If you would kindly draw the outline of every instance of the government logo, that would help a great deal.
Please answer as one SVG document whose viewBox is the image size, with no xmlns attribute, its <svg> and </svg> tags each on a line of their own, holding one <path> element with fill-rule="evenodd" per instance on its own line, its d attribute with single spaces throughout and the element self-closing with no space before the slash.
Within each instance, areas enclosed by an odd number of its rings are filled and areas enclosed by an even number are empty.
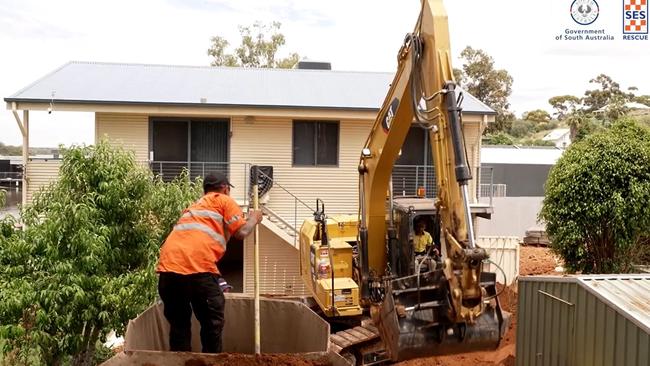
<svg viewBox="0 0 650 366">
<path fill-rule="evenodd" d="M 599 8 L 598 3 L 594 0 L 574 0 L 571 6 L 570 10 L 571 16 L 575 22 L 581 25 L 587 25 L 591 24 L 598 18 L 599 12 Z M 646 0 L 635 0 L 638 1 L 648 1 Z M 625 0 L 628 1 L 633 1 L 631 0 Z"/>
</svg>

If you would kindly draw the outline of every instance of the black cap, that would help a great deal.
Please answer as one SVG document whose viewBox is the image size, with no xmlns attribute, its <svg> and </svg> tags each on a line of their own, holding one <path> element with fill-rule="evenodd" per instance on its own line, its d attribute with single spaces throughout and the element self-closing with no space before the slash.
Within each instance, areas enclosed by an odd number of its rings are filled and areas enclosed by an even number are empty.
<svg viewBox="0 0 650 366">
<path fill-rule="evenodd" d="M 235 188 L 229 181 L 225 174 L 218 172 L 206 175 L 204 179 L 203 184 L 204 191 L 207 191 L 207 187 L 219 188 L 217 187 L 228 186 Z"/>
</svg>

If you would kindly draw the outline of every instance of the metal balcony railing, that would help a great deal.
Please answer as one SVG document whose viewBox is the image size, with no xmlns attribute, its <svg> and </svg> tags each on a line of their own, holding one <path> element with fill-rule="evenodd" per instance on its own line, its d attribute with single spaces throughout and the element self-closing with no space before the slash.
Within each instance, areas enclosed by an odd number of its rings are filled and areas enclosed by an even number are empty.
<svg viewBox="0 0 650 366">
<path fill-rule="evenodd" d="M 153 173 L 162 177 L 163 181 L 170 181 L 180 175 L 184 170 L 188 170 L 188 175 L 192 179 L 216 172 L 221 172 L 227 175 L 231 183 L 235 186 L 231 191 L 231 196 L 243 206 L 252 206 L 252 184 L 251 171 L 252 163 L 200 162 L 185 162 L 151 161 L 149 165 Z M 297 244 L 299 228 L 306 217 L 310 217 L 314 211 L 311 207 L 283 186 L 273 177 L 260 170 L 259 187 L 271 187 L 260 198 L 261 207 L 268 219 L 293 238 L 294 246 Z M 277 212 L 266 205 L 271 201 L 280 206 L 282 213 Z"/>
<path fill-rule="evenodd" d="M 190 178 L 194 179 L 198 177 L 203 177 L 208 174 L 219 172 L 226 174 L 234 187 L 231 191 L 231 196 L 241 204 L 245 206 L 249 205 L 250 192 L 249 181 L 251 164 L 247 163 L 207 162 L 189 162 L 167 161 L 149 161 L 150 168 L 154 174 L 160 176 L 165 181 L 170 181 L 176 178 L 186 169 Z"/>
<path fill-rule="evenodd" d="M 0 181 L 15 181 L 22 180 L 23 174 L 22 176 L 22 172 L 0 172 Z"/>
<path fill-rule="evenodd" d="M 432 198 L 436 196 L 436 183 L 435 170 L 432 165 L 394 165 L 392 176 L 393 186 L 393 195 L 396 197 L 414 197 L 418 195 L 418 189 L 423 188 L 425 193 L 425 197 Z M 476 169 L 473 179 L 475 182 L 477 200 L 481 198 L 488 198 L 491 206 L 493 196 L 505 196 L 505 185 L 493 183 L 493 167 L 481 167 Z"/>
<path fill-rule="evenodd" d="M 274 223 L 294 239 L 296 245 L 298 231 L 304 219 L 310 217 L 314 212 L 313 208 L 282 185 L 280 181 L 271 174 L 265 174 L 261 169 L 259 187 L 266 187 L 266 193 L 259 197 L 262 207 L 269 220 Z M 166 181 L 170 181 L 179 175 L 184 170 L 188 171 L 190 178 L 201 177 L 214 172 L 224 172 L 235 187 L 231 191 L 231 196 L 244 206 L 251 206 L 251 171 L 252 163 L 202 162 L 184 162 L 152 161 L 148 163 L 152 171 Z M 393 194 L 397 197 L 415 197 L 418 193 L 418 188 L 423 188 L 427 198 L 434 198 L 436 194 L 435 170 L 433 166 L 415 165 L 395 165 L 393 171 Z M 505 185 L 493 185 L 493 170 L 490 166 L 476 169 L 473 186 L 476 190 L 477 198 L 488 198 L 491 206 L 493 196 L 505 195 Z"/>
</svg>

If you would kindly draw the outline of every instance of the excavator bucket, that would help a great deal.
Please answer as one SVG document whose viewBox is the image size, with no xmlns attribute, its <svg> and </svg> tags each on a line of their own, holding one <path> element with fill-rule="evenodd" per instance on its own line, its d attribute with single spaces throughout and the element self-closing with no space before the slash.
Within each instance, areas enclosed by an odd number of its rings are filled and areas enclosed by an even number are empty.
<svg viewBox="0 0 650 366">
<path fill-rule="evenodd" d="M 471 352 L 496 349 L 507 327 L 510 315 L 502 313 L 496 294 L 495 280 L 497 276 L 493 273 L 481 273 L 481 286 L 486 289 L 487 298 L 493 298 L 486 304 L 484 312 L 472 324 L 452 322 L 449 317 L 450 301 L 448 285 L 442 270 L 438 269 L 424 274 L 405 277 L 392 281 L 379 310 L 378 326 L 389 357 L 394 361 L 398 361 L 421 357 Z"/>
</svg>

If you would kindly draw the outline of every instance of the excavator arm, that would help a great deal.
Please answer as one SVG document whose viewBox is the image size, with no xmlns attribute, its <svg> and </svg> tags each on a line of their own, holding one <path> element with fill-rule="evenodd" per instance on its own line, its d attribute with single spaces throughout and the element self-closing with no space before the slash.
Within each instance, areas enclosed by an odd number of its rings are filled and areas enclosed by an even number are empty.
<svg viewBox="0 0 650 366">
<path fill-rule="evenodd" d="M 487 257 L 484 250 L 476 248 L 469 204 L 468 183 L 472 176 L 466 159 L 460 115 L 451 63 L 447 17 L 441 0 L 424 0 L 421 13 L 414 32 L 408 35 L 398 55 L 399 66 L 393 82 L 363 150 L 359 167 L 361 216 L 360 229 L 363 276 L 366 281 L 372 281 L 371 274 L 375 277 L 385 275 L 387 261 L 386 244 L 386 193 L 393 167 L 412 123 L 418 123 L 429 131 L 436 173 L 438 198 L 436 204 L 440 216 L 447 254 L 446 268 L 463 270 L 459 281 L 451 280 L 452 293 L 459 320 L 468 319 L 479 314 L 481 310 L 463 304 L 475 304 L 481 297 L 479 282 L 481 261 Z M 448 272 L 450 278 L 457 279 Z"/>
<path fill-rule="evenodd" d="M 300 233 L 301 275 L 325 317 L 332 321 L 341 321 L 351 324 L 369 314 L 381 337 L 380 345 L 369 346 L 370 338 L 355 336 L 347 337 L 332 335 L 342 353 L 357 353 L 357 361 L 372 353 L 395 361 L 425 356 L 469 352 L 496 348 L 506 328 L 507 318 L 502 314 L 496 291 L 496 274 L 482 271 L 482 264 L 489 255 L 475 244 L 468 185 L 472 177 L 466 158 L 459 102 L 463 98 L 453 79 L 447 17 L 441 0 L 422 0 L 422 7 L 414 31 L 407 35 L 398 53 L 398 69 L 362 151 L 359 166 L 359 216 L 326 216 L 323 211 L 316 212 L 313 220 L 305 220 Z M 435 200 L 424 199 L 415 203 L 419 208 L 394 205 L 390 182 L 394 165 L 410 129 L 416 123 L 428 132 L 435 168 L 437 196 Z M 432 255 L 415 255 L 413 249 L 413 221 L 420 217 L 433 218 L 434 235 L 444 248 L 442 260 Z"/>
<path fill-rule="evenodd" d="M 433 354 L 452 353 L 497 347 L 502 332 L 503 320 L 498 300 L 491 307 L 487 302 L 496 298 L 493 273 L 481 273 L 482 263 L 488 256 L 485 250 L 476 246 L 469 203 L 468 183 L 472 178 L 466 157 L 458 98 L 460 94 L 453 79 L 447 16 L 441 0 L 422 0 L 422 8 L 414 32 L 408 35 L 398 54 L 398 69 L 389 91 L 362 151 L 359 167 L 360 179 L 360 214 L 359 227 L 360 283 L 362 298 L 377 304 L 374 318 L 380 329 L 391 358 L 395 360 Z M 404 240 L 398 241 L 391 219 L 386 219 L 386 195 L 393 167 L 409 130 L 414 123 L 426 129 L 429 134 L 435 166 L 437 188 L 436 211 L 440 218 L 441 236 L 447 253 L 444 261 L 425 275 L 417 272 L 401 278 L 390 270 L 394 256 L 389 260 L 389 252 L 399 245 L 404 245 Z M 372 289 L 383 288 L 381 296 Z"/>
</svg>

